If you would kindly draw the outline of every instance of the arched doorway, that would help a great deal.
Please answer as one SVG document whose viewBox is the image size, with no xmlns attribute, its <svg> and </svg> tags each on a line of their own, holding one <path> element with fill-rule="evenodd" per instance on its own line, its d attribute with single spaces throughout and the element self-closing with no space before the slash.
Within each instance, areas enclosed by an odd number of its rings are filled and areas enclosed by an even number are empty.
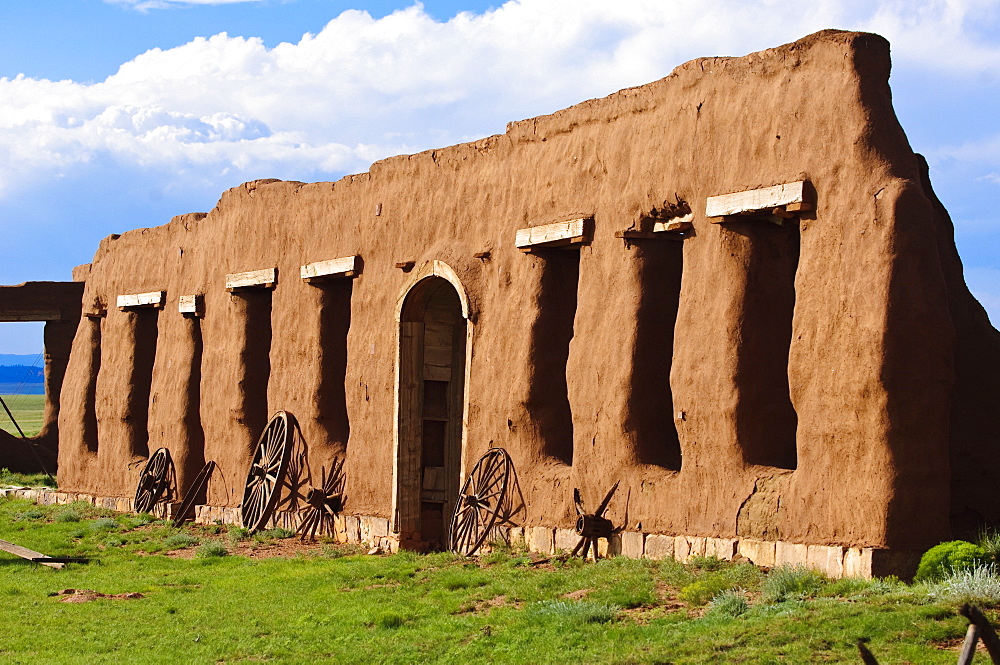
<svg viewBox="0 0 1000 665">
<path fill-rule="evenodd" d="M 447 541 L 449 522 L 460 487 L 465 383 L 466 348 L 468 324 L 459 292 L 449 280 L 433 274 L 416 282 L 406 294 L 399 313 L 400 335 L 398 386 L 397 495 L 397 525 L 401 546 L 416 549 L 443 549 Z"/>
</svg>

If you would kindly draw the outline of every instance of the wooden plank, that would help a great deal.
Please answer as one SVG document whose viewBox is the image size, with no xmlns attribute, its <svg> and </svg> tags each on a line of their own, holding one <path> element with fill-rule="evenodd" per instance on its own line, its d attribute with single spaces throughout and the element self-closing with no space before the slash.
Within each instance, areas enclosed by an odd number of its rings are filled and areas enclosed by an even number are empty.
<svg viewBox="0 0 1000 665">
<path fill-rule="evenodd" d="M 398 382 L 399 408 L 397 455 L 397 525 L 400 533 L 410 533 L 418 530 L 420 509 L 420 487 L 422 479 L 420 475 L 422 449 L 421 445 L 422 425 L 420 418 L 423 397 L 420 361 L 423 344 L 423 325 L 418 322 L 401 322 L 400 327 L 400 360 Z"/>
<path fill-rule="evenodd" d="M 165 301 L 165 291 L 156 291 L 143 293 L 117 296 L 117 305 L 120 310 L 149 307 L 150 308 L 162 309 Z"/>
<path fill-rule="evenodd" d="M 204 298 L 202 294 L 192 294 L 190 295 L 184 295 L 180 296 L 178 304 L 178 311 L 182 314 L 188 314 L 200 317 L 204 315 Z"/>
<path fill-rule="evenodd" d="M 308 280 L 319 278 L 351 278 L 360 274 L 361 270 L 360 256 L 355 255 L 311 263 L 301 266 L 300 271 L 301 278 Z"/>
<path fill-rule="evenodd" d="M 0 311 L 0 322 L 19 322 L 42 321 L 58 321 L 62 319 L 61 311 L 54 309 L 52 310 L 16 310 Z"/>
<path fill-rule="evenodd" d="M 64 568 L 64 563 L 53 561 L 47 563 L 48 556 L 4 540 L 0 540 L 0 549 L 7 552 L 28 560 L 34 561 L 53 568 Z"/>
<path fill-rule="evenodd" d="M 798 181 L 769 187 L 711 197 L 707 198 L 706 209 L 706 217 L 717 217 L 754 213 L 764 211 L 769 212 L 775 208 L 783 206 L 803 204 L 813 204 L 811 189 L 808 185 L 808 181 Z"/>
<path fill-rule="evenodd" d="M 592 239 L 592 232 L 590 228 L 591 218 L 579 218 L 570 220 L 516 230 L 515 246 L 525 252 L 542 247 L 551 247 L 588 242 Z"/>
<path fill-rule="evenodd" d="M 694 217 L 693 213 L 688 213 L 687 215 L 654 222 L 653 229 L 653 233 L 684 231 L 693 227 L 693 221 Z"/>
<path fill-rule="evenodd" d="M 273 288 L 277 280 L 277 268 L 262 269 L 244 272 L 228 274 L 226 276 L 226 289 L 229 291 L 242 288 L 253 288 L 258 287 L 269 288 Z"/>
</svg>

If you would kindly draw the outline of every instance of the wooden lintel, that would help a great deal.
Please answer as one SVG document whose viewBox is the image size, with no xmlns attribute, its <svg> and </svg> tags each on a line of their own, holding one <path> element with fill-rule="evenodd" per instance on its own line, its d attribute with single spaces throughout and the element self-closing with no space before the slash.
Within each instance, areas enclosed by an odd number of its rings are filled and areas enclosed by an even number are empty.
<svg viewBox="0 0 1000 665">
<path fill-rule="evenodd" d="M 19 322 L 42 321 L 58 321 L 63 319 L 60 311 L 56 309 L 54 310 L 20 310 L 0 311 L 0 322 Z"/>
<path fill-rule="evenodd" d="M 228 274 L 226 276 L 226 290 L 230 292 L 238 289 L 251 288 L 274 288 L 277 281 L 277 268 L 262 269 L 244 272 Z"/>
<path fill-rule="evenodd" d="M 404 271 L 409 271 L 413 269 L 415 265 L 415 261 L 404 261 L 400 262 L 396 262 L 395 267 Z"/>
<path fill-rule="evenodd" d="M 321 279 L 350 278 L 355 277 L 361 273 L 361 265 L 360 256 L 355 255 L 311 263 L 301 266 L 300 271 L 301 278 L 310 282 Z"/>
<path fill-rule="evenodd" d="M 515 243 L 516 247 L 522 251 L 529 252 L 537 249 L 580 244 L 592 241 L 593 229 L 593 218 L 585 217 L 521 229 L 516 232 Z"/>
<path fill-rule="evenodd" d="M 686 231 L 693 228 L 693 212 L 686 215 L 655 221 L 652 229 L 654 233 L 675 232 L 679 232 Z"/>
<path fill-rule="evenodd" d="M 204 317 L 204 298 L 202 294 L 192 294 L 180 296 L 178 303 L 178 311 L 182 314 L 197 317 Z"/>
<path fill-rule="evenodd" d="M 809 181 L 798 181 L 769 187 L 709 197 L 706 203 L 706 216 L 712 218 L 768 212 L 780 207 L 788 211 L 805 210 L 812 209 L 815 205 L 815 195 Z"/>
<path fill-rule="evenodd" d="M 163 309 L 165 301 L 165 291 L 155 291 L 143 293 L 126 295 L 119 295 L 117 298 L 117 307 L 122 311 L 140 308 L 148 308 Z"/>
</svg>

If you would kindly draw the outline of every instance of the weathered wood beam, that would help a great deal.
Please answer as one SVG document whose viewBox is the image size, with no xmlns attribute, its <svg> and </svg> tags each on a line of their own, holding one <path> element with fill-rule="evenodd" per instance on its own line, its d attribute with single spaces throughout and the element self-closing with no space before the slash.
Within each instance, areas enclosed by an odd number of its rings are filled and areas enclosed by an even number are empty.
<svg viewBox="0 0 1000 665">
<path fill-rule="evenodd" d="M 192 294 L 180 296 L 178 303 L 178 309 L 179 313 L 196 317 L 204 317 L 204 298 L 202 294 Z"/>
<path fill-rule="evenodd" d="M 60 569 L 64 567 L 64 563 L 56 561 L 46 561 L 51 558 L 43 554 L 15 544 L 4 540 L 0 540 L 0 550 L 2 550 L 22 558 L 39 563 L 54 568 Z"/>
<path fill-rule="evenodd" d="M 765 213 L 770 214 L 777 209 L 789 212 L 798 212 L 815 208 L 815 194 L 808 181 L 798 181 L 769 187 L 709 197 L 706 204 L 706 216 L 713 219 L 715 223 L 721 222 L 725 216 L 741 215 Z"/>
<path fill-rule="evenodd" d="M 274 288 L 277 281 L 277 268 L 269 268 L 264 269 L 228 274 L 226 276 L 226 290 L 230 292 L 238 289 L 251 288 Z"/>
<path fill-rule="evenodd" d="M 319 279 L 346 278 L 353 278 L 360 274 L 362 268 L 361 257 L 356 255 L 311 263 L 301 266 L 300 271 L 301 278 L 310 282 Z"/>
<path fill-rule="evenodd" d="M 119 295 L 117 298 L 117 305 L 119 309 L 123 311 L 136 308 L 149 308 L 162 309 L 165 302 L 165 291 L 156 291 L 143 293 L 127 295 Z"/>
<path fill-rule="evenodd" d="M 515 246 L 523 252 L 529 252 L 539 249 L 587 243 L 591 241 L 593 236 L 593 218 L 585 217 L 516 230 Z"/>
<path fill-rule="evenodd" d="M 62 319 L 62 313 L 58 310 L 18 310 L 10 310 L 0 311 L 0 322 L 19 322 L 42 321 L 58 321 Z"/>
<path fill-rule="evenodd" d="M 694 216 L 692 212 L 682 216 L 661 220 L 654 222 L 652 229 L 654 233 L 686 231 L 693 227 L 693 222 Z"/>
</svg>

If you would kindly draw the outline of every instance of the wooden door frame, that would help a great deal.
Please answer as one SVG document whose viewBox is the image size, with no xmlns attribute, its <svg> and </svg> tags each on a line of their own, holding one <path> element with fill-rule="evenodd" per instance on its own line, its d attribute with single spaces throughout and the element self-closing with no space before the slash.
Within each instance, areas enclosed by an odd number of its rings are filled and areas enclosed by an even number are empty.
<svg viewBox="0 0 1000 665">
<path fill-rule="evenodd" d="M 436 277 L 443 279 L 450 283 L 458 295 L 466 330 L 464 363 L 462 381 L 463 388 L 460 445 L 459 478 L 448 479 L 460 487 L 467 468 L 467 441 L 473 332 L 474 324 L 471 316 L 468 296 L 464 286 L 453 269 L 444 262 L 435 260 L 426 262 L 412 272 L 409 279 L 397 299 L 395 309 L 396 334 L 395 357 L 393 440 L 394 449 L 393 466 L 391 529 L 394 534 L 401 535 L 407 531 L 412 531 L 414 522 L 419 522 L 419 510 L 420 492 L 404 492 L 401 486 L 407 474 L 401 474 L 402 452 L 402 439 L 414 436 L 409 431 L 409 423 L 402 421 L 407 414 L 401 407 L 401 399 L 419 399 L 420 390 L 406 389 L 401 385 L 403 373 L 403 362 L 408 359 L 404 351 L 404 346 L 418 344 L 414 331 L 402 317 L 408 297 L 421 282 Z M 414 501 L 416 506 L 416 517 L 413 512 Z"/>
</svg>

